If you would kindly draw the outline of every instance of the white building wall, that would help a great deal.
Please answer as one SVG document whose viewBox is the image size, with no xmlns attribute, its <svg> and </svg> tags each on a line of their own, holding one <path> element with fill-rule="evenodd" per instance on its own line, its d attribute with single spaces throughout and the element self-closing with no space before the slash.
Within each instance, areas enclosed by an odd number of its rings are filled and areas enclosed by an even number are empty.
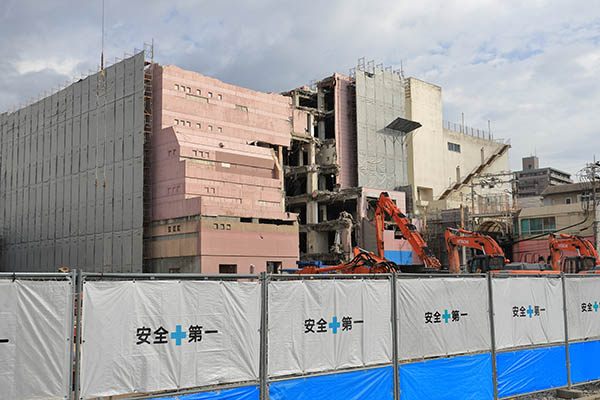
<svg viewBox="0 0 600 400">
<path fill-rule="evenodd" d="M 491 156 L 501 150 L 504 144 L 443 128 L 441 87 L 409 77 L 406 106 L 407 118 L 421 123 L 422 127 L 408 135 L 409 182 L 413 187 L 413 194 L 417 210 L 425 206 L 437 208 L 453 208 L 463 204 L 470 205 L 470 185 L 465 185 L 451 195 L 443 204 L 437 201 L 446 190 L 456 184 L 457 180 L 462 181 L 482 164 L 487 162 Z M 497 173 L 509 170 L 508 151 L 499 156 L 488 166 L 480 173 Z M 491 188 L 480 188 L 476 191 L 481 195 L 507 195 L 510 189 L 510 184 Z M 460 152 L 448 150 L 449 142 L 460 146 Z"/>
</svg>

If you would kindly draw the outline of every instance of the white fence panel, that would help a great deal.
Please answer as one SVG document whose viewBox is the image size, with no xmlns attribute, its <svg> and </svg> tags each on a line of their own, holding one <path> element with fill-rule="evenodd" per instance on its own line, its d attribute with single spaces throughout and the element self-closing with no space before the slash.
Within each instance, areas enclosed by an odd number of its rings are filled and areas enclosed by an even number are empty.
<svg viewBox="0 0 600 400">
<path fill-rule="evenodd" d="M 269 284 L 269 376 L 278 376 L 326 371 L 344 368 L 387 363 L 392 361 L 391 302 L 391 292 L 389 280 L 311 280 L 307 281 L 274 281 Z"/>
<path fill-rule="evenodd" d="M 569 327 L 569 340 L 575 340 L 600 337 L 600 277 L 590 277 L 586 278 L 566 277 L 565 287 L 566 291 L 567 309 L 567 319 Z"/>
<path fill-rule="evenodd" d="M 528 345 L 545 344 L 564 341 L 564 323 L 563 312 L 562 283 L 560 279 L 536 277 L 498 278 L 492 280 L 494 308 L 496 346 L 498 350 L 514 347 Z"/>
<path fill-rule="evenodd" d="M 0 399 L 63 399 L 70 394 L 69 382 L 72 369 L 70 359 L 73 331 L 72 310 L 72 286 L 70 281 L 20 281 L 0 280 Z"/>
<path fill-rule="evenodd" d="M 84 283 L 81 383 L 83 398 L 168 390 L 259 379 L 260 284 L 254 283 L 200 281 L 89 281 Z"/>
<path fill-rule="evenodd" d="M 431 278 L 429 279 L 401 279 L 397 280 L 399 349 L 399 359 L 403 360 L 491 350 L 487 281 L 483 278 Z"/>
</svg>

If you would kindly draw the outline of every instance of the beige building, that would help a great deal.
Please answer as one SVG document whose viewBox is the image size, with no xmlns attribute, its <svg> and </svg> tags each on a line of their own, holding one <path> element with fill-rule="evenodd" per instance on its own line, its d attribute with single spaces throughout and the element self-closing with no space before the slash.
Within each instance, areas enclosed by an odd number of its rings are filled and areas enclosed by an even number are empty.
<svg viewBox="0 0 600 400">
<path fill-rule="evenodd" d="M 474 179 L 482 175 L 498 174 L 509 170 L 508 150 L 511 144 L 501 139 L 494 139 L 490 132 L 471 128 L 460 124 L 452 124 L 442 119 L 442 89 L 438 86 L 413 78 L 408 78 L 406 86 L 406 119 L 420 122 L 423 126 L 408 134 L 407 140 L 408 148 L 408 179 L 411 186 L 415 212 L 421 213 L 426 209 L 440 209 L 457 208 L 462 204 L 470 207 L 474 204 L 475 212 L 483 212 L 490 198 L 495 198 L 494 203 L 502 207 L 510 203 L 510 183 L 471 187 Z M 473 202 L 471 195 L 472 191 L 474 195 Z M 501 182 L 506 179 L 496 179 Z"/>
<path fill-rule="evenodd" d="M 518 213 L 519 241 L 513 246 L 514 260 L 534 262 L 541 258 L 547 258 L 549 254 L 547 237 L 545 233 L 558 231 L 565 234 L 582 236 L 589 240 L 594 242 L 592 193 L 581 183 L 573 183 L 547 187 L 542 194 L 544 206 L 524 208 Z"/>
</svg>

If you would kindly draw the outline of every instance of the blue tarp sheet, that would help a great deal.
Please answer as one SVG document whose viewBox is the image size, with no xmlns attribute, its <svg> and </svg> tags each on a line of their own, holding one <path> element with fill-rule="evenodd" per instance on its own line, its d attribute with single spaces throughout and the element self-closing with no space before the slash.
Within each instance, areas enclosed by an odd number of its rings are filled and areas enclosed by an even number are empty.
<svg viewBox="0 0 600 400">
<path fill-rule="evenodd" d="M 400 265 L 412 265 L 412 251 L 387 250 L 385 250 L 384 254 L 385 258 L 396 263 Z"/>
<path fill-rule="evenodd" d="M 596 380 L 600 379 L 600 341 L 592 341 L 588 342 L 569 344 L 569 351 L 571 370 L 571 377 L 572 383 L 577 383 Z"/>
<path fill-rule="evenodd" d="M 497 354 L 498 393 L 499 397 L 505 397 L 553 388 L 567 385 L 566 356 L 565 346 L 555 346 L 557 347 L 531 349 Z"/>
<path fill-rule="evenodd" d="M 318 399 L 337 400 L 378 400 L 393 399 L 393 367 L 380 368 L 304 378 L 270 383 L 270 400 L 314 400 Z"/>
<path fill-rule="evenodd" d="M 399 375 L 400 383 L 400 399 L 405 400 L 420 400 L 424 399 L 449 400 L 480 400 L 493 399 L 492 359 L 490 353 L 467 356 L 460 356 L 449 358 L 437 359 L 414 363 L 400 365 Z"/>
<path fill-rule="evenodd" d="M 256 386 L 251 387 L 247 387 L 200 393 L 185 395 L 179 395 L 175 397 L 166 397 L 157 400 L 259 400 L 260 387 Z"/>
</svg>

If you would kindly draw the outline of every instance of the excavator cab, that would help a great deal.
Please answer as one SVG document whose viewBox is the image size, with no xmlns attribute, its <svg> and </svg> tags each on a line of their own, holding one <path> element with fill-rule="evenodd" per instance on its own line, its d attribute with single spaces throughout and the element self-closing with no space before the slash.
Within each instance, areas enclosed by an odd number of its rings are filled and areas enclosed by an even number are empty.
<svg viewBox="0 0 600 400">
<path fill-rule="evenodd" d="M 562 272 L 574 274 L 595 270 L 596 266 L 596 261 L 595 257 L 588 256 L 584 257 L 564 257 L 563 260 Z"/>
<path fill-rule="evenodd" d="M 502 270 L 505 264 L 505 260 L 504 256 L 496 255 L 497 256 L 483 255 L 476 255 L 471 258 L 467 263 L 467 269 L 468 273 L 485 273 L 492 270 Z"/>
</svg>

